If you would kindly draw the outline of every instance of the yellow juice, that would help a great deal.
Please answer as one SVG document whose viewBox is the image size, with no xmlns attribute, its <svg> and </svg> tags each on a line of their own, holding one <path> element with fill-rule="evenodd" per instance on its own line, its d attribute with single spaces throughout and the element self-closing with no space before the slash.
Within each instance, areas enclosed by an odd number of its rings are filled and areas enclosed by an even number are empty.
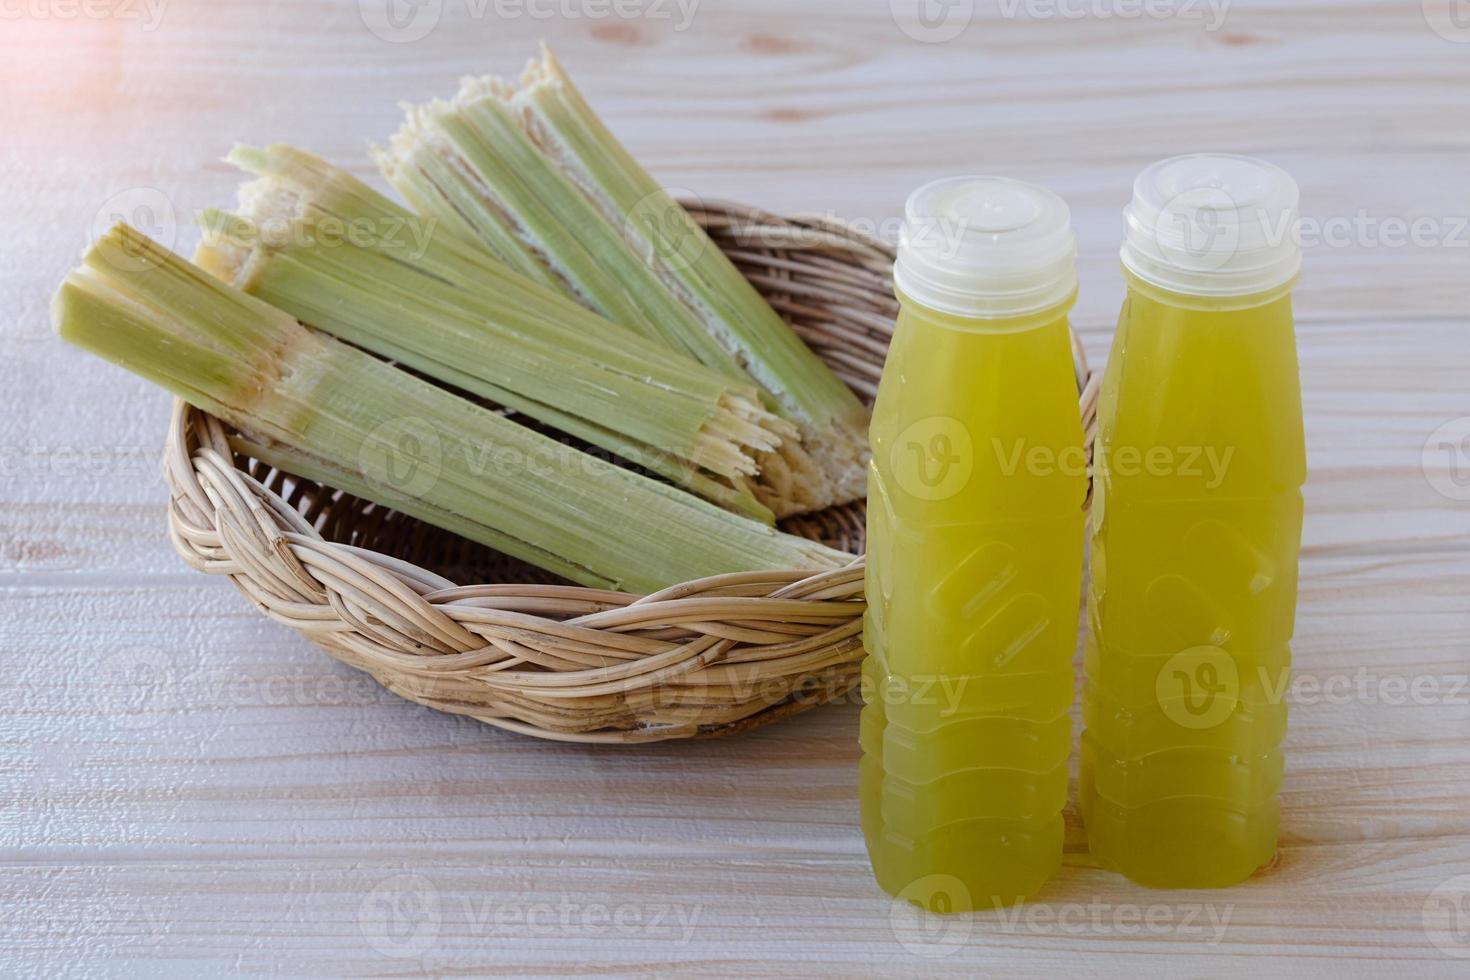
<svg viewBox="0 0 1470 980">
<path fill-rule="evenodd" d="M 905 292 L 900 278 L 901 311 L 874 409 L 868 506 L 866 649 L 860 771 L 862 826 L 876 879 L 883 889 L 940 912 L 1010 905 L 1037 891 L 1060 863 L 1074 682 L 1072 671 L 1080 600 L 1086 470 L 1066 316 L 1071 291 L 1045 308 L 1012 315 L 965 315 L 933 308 Z"/>
<path fill-rule="evenodd" d="M 1093 857 L 1140 883 L 1158 887 L 1217 887 L 1238 883 L 1272 858 L 1276 844 L 1291 636 L 1293 631 L 1305 461 L 1298 373 L 1289 288 L 1294 271 L 1289 255 L 1280 262 L 1289 281 L 1241 295 L 1192 295 L 1159 286 L 1132 273 L 1101 389 L 1093 512 L 1079 796 Z M 1207 262 L 1193 278 L 1178 277 L 1182 284 L 1209 285 Z M 1242 281 L 1261 284 L 1259 255 Z"/>
</svg>

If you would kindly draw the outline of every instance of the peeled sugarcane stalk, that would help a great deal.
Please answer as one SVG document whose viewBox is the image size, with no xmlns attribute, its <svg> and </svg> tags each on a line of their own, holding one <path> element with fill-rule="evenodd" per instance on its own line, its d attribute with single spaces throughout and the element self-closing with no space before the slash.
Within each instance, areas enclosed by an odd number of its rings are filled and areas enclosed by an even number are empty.
<svg viewBox="0 0 1470 980">
<path fill-rule="evenodd" d="M 742 570 L 795 568 L 819 570 L 841 567 L 851 556 L 728 512 L 679 489 L 568 447 L 359 350 L 302 326 L 293 316 L 222 282 L 125 225 L 117 225 L 95 244 L 57 292 L 52 309 L 55 328 L 63 338 L 126 368 L 230 424 L 267 460 L 445 528 L 588 586 L 648 592 L 693 578 Z"/>
<path fill-rule="evenodd" d="M 607 225 L 599 211 L 531 141 L 502 99 L 503 89 L 493 80 L 470 80 L 454 102 L 439 101 L 408 110 L 408 119 L 391 141 L 391 150 L 374 152 L 382 173 L 415 209 L 471 235 L 509 262 L 515 254 L 499 244 L 512 239 L 536 258 L 548 277 L 583 305 L 674 350 L 681 351 L 736 378 L 746 379 L 738 362 L 704 328 L 696 315 L 674 297 L 616 230 Z"/>
<path fill-rule="evenodd" d="M 762 463 L 755 491 L 778 515 L 810 511 L 864 495 L 867 413 L 860 402 L 783 321 L 681 206 L 666 194 L 611 135 L 581 97 L 548 50 L 529 66 L 518 88 L 494 78 L 466 79 L 455 99 L 410 109 L 405 125 L 377 157 L 384 174 L 417 209 L 477 238 L 493 250 L 511 238 L 532 250 L 572 297 L 607 316 L 725 372 L 735 364 L 753 378 L 801 433 L 800 446 L 789 441 Z"/>
<path fill-rule="evenodd" d="M 206 238 L 195 257 L 200 266 L 314 326 L 626 458 L 728 508 L 768 521 L 773 517 L 751 489 L 759 460 L 796 435 L 794 426 L 762 407 L 758 389 L 749 379 L 735 380 L 605 319 L 512 271 L 489 253 L 395 204 L 341 169 L 292 147 L 274 146 L 263 151 L 239 146 L 229 159 L 261 178 L 242 186 L 237 214 L 205 211 Z"/>
</svg>

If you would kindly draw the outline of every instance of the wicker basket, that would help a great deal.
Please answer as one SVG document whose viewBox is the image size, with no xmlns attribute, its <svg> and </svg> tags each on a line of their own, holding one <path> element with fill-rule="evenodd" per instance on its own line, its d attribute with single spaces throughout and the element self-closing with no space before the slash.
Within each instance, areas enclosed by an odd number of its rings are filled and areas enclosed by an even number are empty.
<svg viewBox="0 0 1470 980">
<path fill-rule="evenodd" d="M 273 469 L 232 451 L 228 431 L 217 419 L 177 402 L 166 449 L 171 541 L 190 566 L 230 579 L 266 616 L 295 628 L 332 656 L 367 673 L 404 698 L 524 734 L 569 741 L 622 743 L 730 735 L 847 695 L 858 682 L 862 653 L 862 560 L 834 573 L 758 572 L 693 581 L 644 597 L 566 585 L 537 569 L 385 508 Z M 891 291 L 892 247 L 846 226 L 821 219 L 784 219 L 739 205 L 685 202 L 723 250 L 850 386 L 869 401 L 875 394 L 897 306 Z M 861 554 L 864 534 L 864 507 L 859 503 L 788 521 L 785 529 Z M 1074 338 L 1076 376 L 1090 446 L 1096 387 Z"/>
</svg>

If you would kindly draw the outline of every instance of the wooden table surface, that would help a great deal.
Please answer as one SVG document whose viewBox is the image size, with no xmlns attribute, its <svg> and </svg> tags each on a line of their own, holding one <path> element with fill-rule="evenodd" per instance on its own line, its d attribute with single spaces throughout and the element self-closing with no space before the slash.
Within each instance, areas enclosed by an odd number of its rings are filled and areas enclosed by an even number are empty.
<svg viewBox="0 0 1470 980">
<path fill-rule="evenodd" d="M 599 973 L 1088 976 L 1470 976 L 1470 40 L 1470 18 L 1443 0 L 1029 0 L 933 0 L 928 26 L 903 13 L 915 0 L 422 0 L 385 17 L 387 0 L 18 0 L 0 7 L 0 304 L 0 948 L 0 972 L 10 975 Z M 1115 257 L 1131 176 L 1151 159 L 1202 148 L 1261 154 L 1292 170 L 1302 185 L 1307 268 L 1297 296 L 1310 466 L 1281 843 L 1276 862 L 1244 886 L 1221 892 L 1149 892 L 1090 865 L 1073 813 L 1065 869 L 1020 913 L 934 920 L 893 905 L 871 882 L 856 819 L 857 707 L 841 704 L 728 742 L 606 749 L 536 742 L 401 702 L 253 612 L 227 582 L 188 572 L 166 543 L 159 459 L 168 399 L 139 380 L 59 344 L 48 331 L 49 293 L 102 222 L 119 213 L 188 251 L 196 209 L 231 201 L 237 174 L 218 161 L 234 140 L 297 142 L 369 176 L 366 147 L 397 127 L 397 102 L 448 94 L 462 72 L 517 72 L 540 36 L 550 39 L 608 122 L 667 184 L 785 211 L 827 211 L 891 235 L 906 191 L 935 175 L 986 170 L 1046 183 L 1070 201 L 1079 234 L 1082 292 L 1074 321 L 1100 364 L 1122 290 Z"/>
</svg>

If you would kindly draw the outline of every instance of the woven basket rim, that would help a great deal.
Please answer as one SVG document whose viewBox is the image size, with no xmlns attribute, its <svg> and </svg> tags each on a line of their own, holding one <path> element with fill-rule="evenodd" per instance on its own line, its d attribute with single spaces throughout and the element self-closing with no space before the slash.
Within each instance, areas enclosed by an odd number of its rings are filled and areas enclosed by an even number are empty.
<svg viewBox="0 0 1470 980">
<path fill-rule="evenodd" d="M 742 732 L 849 694 L 857 685 L 862 656 L 863 558 L 833 572 L 752 572 L 701 579 L 642 596 L 547 582 L 462 584 L 415 562 L 324 535 L 333 518 L 392 523 L 395 515 L 245 459 L 232 448 L 228 427 L 202 411 L 176 400 L 165 447 L 165 479 L 170 489 L 169 532 L 174 548 L 194 569 L 226 576 L 267 617 L 296 629 L 332 656 L 371 675 L 390 690 L 412 701 L 524 734 L 568 742 L 625 743 L 723 736 Z M 830 217 L 781 217 L 738 203 L 706 199 L 681 202 L 773 305 L 861 396 L 872 399 L 896 308 L 889 283 L 894 247 Z M 861 505 L 788 521 L 786 529 L 851 547 L 861 537 Z M 1073 355 L 1089 455 L 1094 434 L 1098 383 L 1073 332 Z"/>
</svg>

